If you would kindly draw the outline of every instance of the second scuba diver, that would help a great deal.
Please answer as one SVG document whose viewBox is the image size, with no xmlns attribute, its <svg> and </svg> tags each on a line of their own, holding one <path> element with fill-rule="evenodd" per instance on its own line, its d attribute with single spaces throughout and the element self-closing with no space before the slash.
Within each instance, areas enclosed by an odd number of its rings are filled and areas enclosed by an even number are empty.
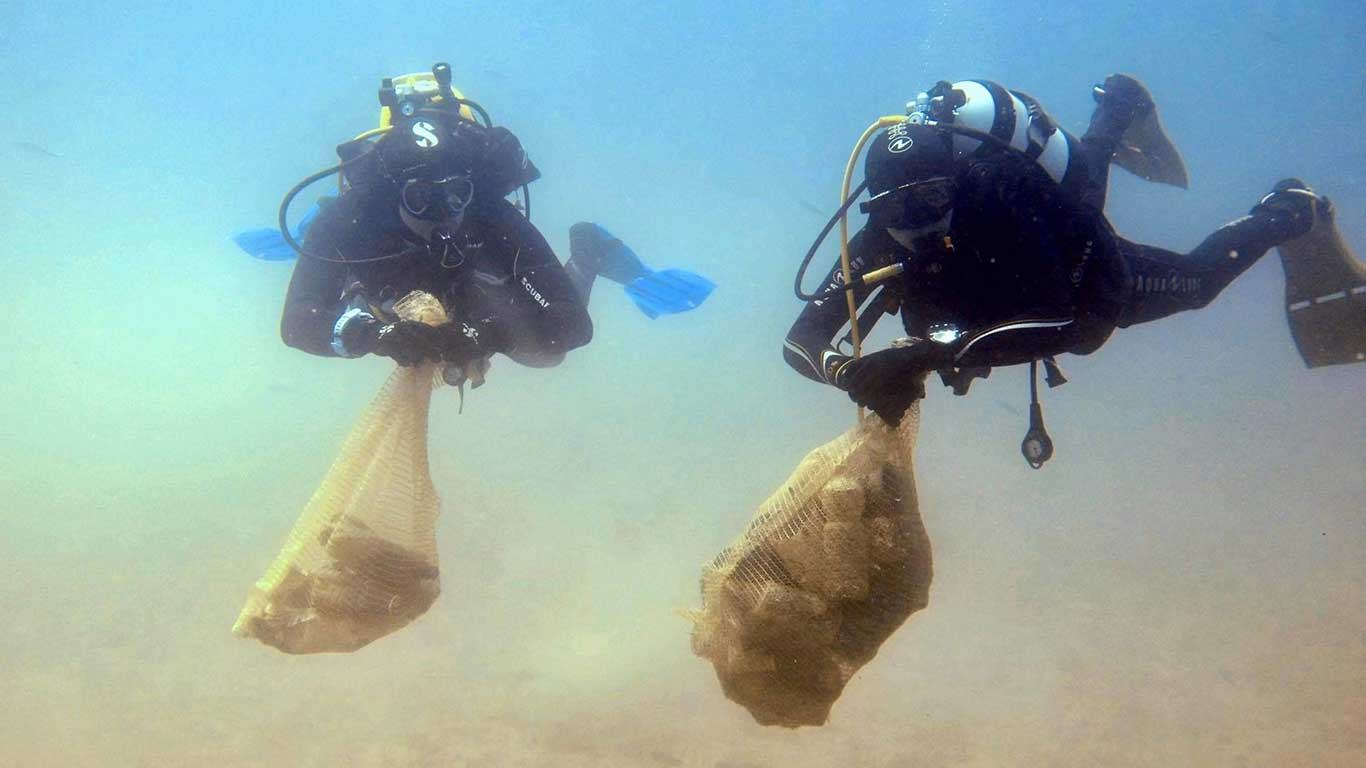
<svg viewBox="0 0 1366 768">
<path fill-rule="evenodd" d="M 797 294 L 808 302 L 785 338 L 784 359 L 803 376 L 846 390 L 853 400 L 895 425 L 909 404 L 923 396 L 923 375 L 934 370 L 959 394 L 992 367 L 1045 361 L 1052 385 L 1062 380 L 1050 357 L 1062 353 L 1087 354 L 1099 348 L 1114 330 L 1205 306 L 1272 247 L 1280 246 L 1288 277 L 1287 303 L 1295 340 L 1309 366 L 1361 361 L 1366 343 L 1366 272 L 1336 234 L 1330 202 L 1294 178 L 1281 181 L 1244 216 L 1219 228 L 1187 255 L 1132 242 L 1117 235 L 1102 212 L 1111 161 L 1151 181 L 1186 187 L 1185 164 L 1163 132 L 1149 91 L 1130 76 L 1113 75 L 1093 91 L 1098 104 L 1086 134 L 1079 139 L 1058 128 L 1033 98 L 988 81 L 942 82 L 908 106 L 908 118 L 885 118 L 865 162 L 867 224 L 848 242 L 849 285 L 839 262 L 827 274 L 820 292 Z M 909 342 L 856 359 L 851 348 L 883 314 L 899 312 Z M 887 273 L 900 276 L 879 286 L 872 281 Z"/>
<path fill-rule="evenodd" d="M 287 194 L 280 212 L 280 229 L 247 233 L 259 242 L 239 244 L 258 257 L 272 259 L 279 248 L 264 240 L 281 239 L 300 254 L 287 294 L 281 326 L 284 343 L 312 354 L 352 358 L 374 353 L 408 366 L 430 361 L 443 362 L 450 383 L 480 382 L 490 356 L 499 352 L 528 367 L 551 367 L 592 338 L 592 324 L 585 305 L 598 274 L 626 285 L 628 294 L 650 316 L 694 308 L 714 287 L 706 279 L 681 270 L 650 271 L 629 248 L 596 224 L 582 222 L 571 229 L 571 258 L 564 267 L 529 218 L 527 185 L 541 175 L 511 131 L 493 125 L 484 110 L 452 89 L 449 65 L 437 64 L 431 72 L 385 79 L 380 88 L 381 126 L 337 147 L 342 164 L 305 179 Z M 285 220 L 290 202 L 305 186 L 339 172 L 341 193 L 305 219 L 303 245 L 290 235 Z M 393 304 L 415 289 L 427 292 L 442 301 L 452 321 L 435 327 L 394 317 Z M 507 199 L 520 188 L 520 207 Z"/>
</svg>

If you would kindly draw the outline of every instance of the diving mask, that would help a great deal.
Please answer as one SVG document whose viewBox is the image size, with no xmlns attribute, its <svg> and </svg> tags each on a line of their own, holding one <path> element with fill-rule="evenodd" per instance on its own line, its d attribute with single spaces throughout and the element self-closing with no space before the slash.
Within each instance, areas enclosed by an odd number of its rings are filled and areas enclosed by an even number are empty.
<svg viewBox="0 0 1366 768">
<path fill-rule="evenodd" d="M 867 202 L 860 204 L 860 210 L 869 215 L 869 225 L 878 228 L 915 230 L 942 220 L 952 207 L 954 192 L 953 179 L 947 176 L 937 176 L 930 178 L 900 185 L 874 196 Z"/>
<path fill-rule="evenodd" d="M 405 181 L 400 188 L 400 203 L 408 214 L 418 218 L 435 221 L 458 222 L 463 216 L 474 195 L 474 183 L 466 176 L 457 175 L 434 180 L 415 178 Z"/>
</svg>

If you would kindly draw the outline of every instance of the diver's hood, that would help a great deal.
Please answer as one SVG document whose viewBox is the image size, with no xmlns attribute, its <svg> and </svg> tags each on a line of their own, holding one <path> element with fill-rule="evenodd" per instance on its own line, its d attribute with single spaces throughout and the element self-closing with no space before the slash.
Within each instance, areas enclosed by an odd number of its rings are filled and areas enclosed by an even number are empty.
<svg viewBox="0 0 1366 768">
<path fill-rule="evenodd" d="M 891 127 L 879 135 L 866 155 L 865 173 L 871 198 L 859 208 L 869 215 L 869 225 L 877 228 L 918 229 L 943 219 L 952 205 L 955 167 L 951 135 L 926 125 L 903 123 Z"/>
<path fill-rule="evenodd" d="M 937 176 L 953 175 L 955 165 L 950 135 L 929 126 L 903 123 L 891 127 L 880 134 L 869 149 L 866 156 L 864 169 L 870 195 L 876 196 L 906 184 Z"/>
<path fill-rule="evenodd" d="M 354 188 L 385 188 L 396 194 L 403 184 L 413 180 L 435 181 L 459 177 L 468 178 L 474 187 L 476 198 L 487 200 L 501 199 L 519 187 L 540 177 L 539 170 L 532 164 L 515 136 L 504 127 L 487 128 L 464 119 L 455 110 L 421 109 L 410 117 L 401 120 L 376 141 L 357 140 L 341 144 L 336 151 L 345 164 L 343 173 L 346 186 Z"/>
<path fill-rule="evenodd" d="M 344 143 L 337 148 L 338 155 L 345 163 L 343 173 L 346 184 L 353 187 L 371 186 L 380 183 L 396 185 L 414 179 L 437 179 L 455 175 L 469 174 L 481 149 L 477 132 L 465 129 L 470 124 L 443 111 L 425 109 L 419 114 L 398 122 L 378 139 L 373 141 L 362 139 Z"/>
</svg>

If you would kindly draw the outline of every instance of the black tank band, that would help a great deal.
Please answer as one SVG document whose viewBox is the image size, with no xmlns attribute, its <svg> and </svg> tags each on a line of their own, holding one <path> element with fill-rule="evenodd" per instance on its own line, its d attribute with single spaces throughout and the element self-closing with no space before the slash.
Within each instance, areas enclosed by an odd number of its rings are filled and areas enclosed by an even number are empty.
<svg viewBox="0 0 1366 768">
<path fill-rule="evenodd" d="M 985 80 L 979 80 L 974 81 L 986 88 L 993 100 L 995 113 L 990 133 L 1008 144 L 1012 141 L 1015 131 L 1018 118 L 1011 94 L 1004 87 L 997 83 Z M 988 147 L 984 144 L 977 149 L 979 153 Z"/>
</svg>

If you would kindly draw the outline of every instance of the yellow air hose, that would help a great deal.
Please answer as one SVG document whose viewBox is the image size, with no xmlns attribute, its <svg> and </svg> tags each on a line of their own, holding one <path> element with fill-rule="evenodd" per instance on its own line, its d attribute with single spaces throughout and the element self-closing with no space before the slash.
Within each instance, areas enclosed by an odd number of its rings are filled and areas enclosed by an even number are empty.
<svg viewBox="0 0 1366 768">
<path fill-rule="evenodd" d="M 359 134 L 353 138 L 353 141 L 368 139 L 375 136 L 381 135 L 391 130 L 392 126 L 390 125 L 385 125 L 377 128 L 370 129 Z"/>
<path fill-rule="evenodd" d="M 884 116 L 879 118 L 866 129 L 859 139 L 850 156 L 845 170 L 839 203 L 843 205 L 849 194 L 853 172 L 865 144 L 878 131 L 887 127 L 905 122 L 907 118 L 903 116 Z M 852 284 L 853 278 L 849 253 L 848 216 L 847 209 L 841 216 L 840 256 L 844 282 L 846 286 Z M 853 346 L 853 358 L 858 360 L 861 355 L 861 334 L 858 326 L 857 307 L 853 291 L 845 290 L 845 295 L 851 326 L 851 339 Z M 858 420 L 862 421 L 865 411 L 861 406 L 858 410 Z"/>
</svg>

